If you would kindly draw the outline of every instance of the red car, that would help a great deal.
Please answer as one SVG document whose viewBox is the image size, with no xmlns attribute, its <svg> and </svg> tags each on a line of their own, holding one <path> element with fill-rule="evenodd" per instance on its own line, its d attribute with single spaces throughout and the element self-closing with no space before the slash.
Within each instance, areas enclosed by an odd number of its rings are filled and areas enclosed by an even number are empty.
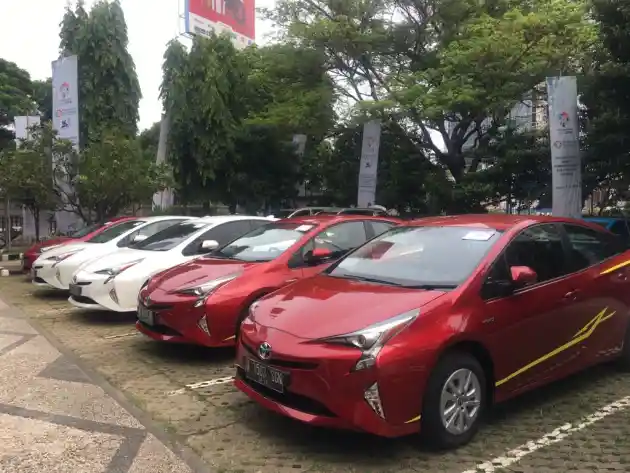
<svg viewBox="0 0 630 473">
<path fill-rule="evenodd" d="M 599 226 L 579 220 L 544 217 L 495 215 L 471 215 L 424 219 L 394 228 L 334 263 L 321 274 L 284 287 L 254 304 L 241 326 L 237 354 L 236 386 L 257 402 L 274 411 L 309 424 L 363 431 L 390 438 L 422 431 L 426 439 L 445 449 L 467 443 L 477 431 L 480 418 L 488 406 L 606 360 L 619 359 L 623 367 L 630 365 L 629 315 L 630 297 L 630 251 L 625 251 L 619 238 Z"/>
<path fill-rule="evenodd" d="M 29 248 L 23 255 L 23 271 L 27 272 L 31 269 L 34 262 L 41 254 L 43 249 L 49 249 L 53 246 L 58 246 L 80 241 L 85 241 L 100 233 L 112 224 L 131 219 L 136 217 L 116 217 L 103 224 L 98 223 L 90 225 L 76 231 L 69 236 L 65 236 L 52 238 L 36 244 Z"/>
<path fill-rule="evenodd" d="M 184 342 L 214 347 L 234 345 L 240 321 L 246 317 L 250 305 L 263 296 L 287 284 L 318 273 L 343 254 L 361 245 L 371 238 L 386 231 L 401 221 L 389 218 L 362 216 L 315 216 L 286 219 L 265 225 L 241 237 L 212 253 L 155 275 L 139 293 L 137 330 L 156 340 L 171 342 Z"/>
</svg>

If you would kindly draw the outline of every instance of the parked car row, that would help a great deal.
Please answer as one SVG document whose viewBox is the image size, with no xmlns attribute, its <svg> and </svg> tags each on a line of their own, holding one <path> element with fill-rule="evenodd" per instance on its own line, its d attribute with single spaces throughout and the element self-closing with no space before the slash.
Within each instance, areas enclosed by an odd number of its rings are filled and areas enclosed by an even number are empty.
<svg viewBox="0 0 630 473">
<path fill-rule="evenodd" d="M 108 224 L 86 240 L 62 243 L 40 254 L 32 268 L 33 284 L 69 291 L 69 302 L 80 308 L 137 313 L 136 329 L 152 339 L 164 343 L 190 343 L 213 347 L 236 345 L 235 386 L 256 402 L 276 412 L 313 425 L 362 431 L 391 438 L 421 432 L 435 446 L 453 448 L 468 442 L 477 432 L 483 413 L 492 405 L 602 361 L 617 360 L 624 369 L 630 367 L 629 319 L 630 309 L 630 253 L 619 237 L 593 222 L 540 216 L 482 215 L 435 217 L 405 222 L 384 216 L 336 215 L 309 215 L 279 220 L 245 216 L 132 218 Z"/>
</svg>

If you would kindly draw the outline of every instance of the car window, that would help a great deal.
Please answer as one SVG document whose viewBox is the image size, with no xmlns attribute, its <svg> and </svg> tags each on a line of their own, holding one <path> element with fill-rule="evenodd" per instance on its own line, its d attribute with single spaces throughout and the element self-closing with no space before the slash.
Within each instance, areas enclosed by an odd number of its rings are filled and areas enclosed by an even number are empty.
<svg viewBox="0 0 630 473">
<path fill-rule="evenodd" d="M 192 235 L 210 224 L 202 221 L 194 220 L 192 221 L 185 221 L 173 225 L 154 234 L 141 242 L 134 244 L 135 249 L 150 251 L 168 251 L 174 248 L 183 242 Z"/>
<path fill-rule="evenodd" d="M 296 211 L 292 214 L 292 217 L 305 216 L 311 215 L 311 210 L 309 209 L 304 209 Z"/>
<path fill-rule="evenodd" d="M 377 237 L 343 259 L 328 272 L 329 276 L 365 279 L 386 284 L 414 287 L 423 286 L 455 287 L 465 281 L 500 237 L 501 233 L 495 229 L 454 226 L 405 226 L 396 227 Z"/>
<path fill-rule="evenodd" d="M 248 220 L 239 220 L 220 224 L 208 230 L 187 245 L 182 252 L 183 255 L 188 256 L 202 253 L 200 246 L 203 241 L 210 240 L 214 240 L 218 242 L 220 247 L 221 247 L 233 241 L 237 238 L 251 231 L 251 227 Z"/>
<path fill-rule="evenodd" d="M 623 220 L 615 222 L 610 228 L 610 231 L 620 237 L 625 245 L 628 246 L 630 243 L 630 221 Z"/>
<path fill-rule="evenodd" d="M 110 241 L 120 236 L 133 228 L 145 223 L 147 223 L 143 220 L 133 220 L 120 223 L 112 226 L 106 230 L 86 241 L 92 243 L 105 243 Z"/>
<path fill-rule="evenodd" d="M 393 227 L 395 226 L 395 224 L 388 222 L 372 221 L 368 221 L 367 224 L 371 228 L 373 236 L 377 236 L 387 231 Z"/>
<path fill-rule="evenodd" d="M 249 225 L 249 231 L 251 231 L 259 228 L 270 223 L 270 221 L 264 220 L 247 220 L 247 221 Z"/>
<path fill-rule="evenodd" d="M 513 266 L 528 266 L 537 273 L 539 283 L 565 275 L 569 272 L 560 231 L 557 226 L 550 224 L 543 224 L 530 227 L 522 231 L 509 243 L 504 252 L 505 268 L 496 267 L 496 272 L 505 271 L 505 278 L 510 279 L 509 268 Z M 498 278 L 498 274 L 494 275 Z"/>
<path fill-rule="evenodd" d="M 148 237 L 150 237 L 161 231 L 166 229 L 177 223 L 182 222 L 182 219 L 174 219 L 170 220 L 163 220 L 145 225 L 145 226 L 134 231 L 120 240 L 117 244 L 118 247 L 127 247 L 133 244 L 134 238 L 138 235 L 142 235 Z"/>
<path fill-rule="evenodd" d="M 270 223 L 250 232 L 235 240 L 214 252 L 208 257 L 222 257 L 252 262 L 257 261 L 270 261 L 281 255 L 306 234 L 315 228 L 315 224 L 305 224 L 296 222 L 284 221 Z"/>
<path fill-rule="evenodd" d="M 82 238 L 91 233 L 102 227 L 102 224 L 98 223 L 90 225 L 89 225 L 78 230 L 70 234 L 71 239 L 72 238 Z"/>
<path fill-rule="evenodd" d="M 325 249 L 330 251 L 334 254 L 343 254 L 360 246 L 366 242 L 367 238 L 363 221 L 354 221 L 339 224 L 327 228 L 315 236 L 311 241 L 312 249 Z"/>
<path fill-rule="evenodd" d="M 599 263 L 606 259 L 618 254 L 622 251 L 622 244 L 618 237 L 588 228 L 575 225 L 564 225 L 569 244 L 571 256 L 572 269 L 577 271 Z"/>
</svg>

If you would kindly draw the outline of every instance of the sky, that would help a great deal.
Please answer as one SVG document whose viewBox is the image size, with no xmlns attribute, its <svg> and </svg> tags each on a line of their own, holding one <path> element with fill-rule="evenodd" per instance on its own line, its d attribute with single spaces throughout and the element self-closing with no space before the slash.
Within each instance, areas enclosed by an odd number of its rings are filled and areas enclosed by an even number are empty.
<svg viewBox="0 0 630 473">
<path fill-rule="evenodd" d="M 121 0 L 127 22 L 129 38 L 129 51 L 134 60 L 142 91 L 143 98 L 140 104 L 140 131 L 149 127 L 155 122 L 160 120 L 162 108 L 158 96 L 162 75 L 161 69 L 164 51 L 167 43 L 183 31 L 183 21 L 179 18 L 183 11 L 183 0 Z M 51 62 L 58 57 L 59 35 L 59 25 L 62 19 L 67 0 L 31 0 L 27 2 L 0 0 L 0 58 L 14 62 L 20 67 L 28 71 L 33 79 L 41 80 L 51 76 Z M 271 31 L 271 26 L 258 18 L 256 25 L 257 42 L 263 45 L 265 35 Z M 257 7 L 272 7 L 275 0 L 256 0 Z M 86 0 L 86 7 L 90 7 L 94 0 Z"/>
</svg>

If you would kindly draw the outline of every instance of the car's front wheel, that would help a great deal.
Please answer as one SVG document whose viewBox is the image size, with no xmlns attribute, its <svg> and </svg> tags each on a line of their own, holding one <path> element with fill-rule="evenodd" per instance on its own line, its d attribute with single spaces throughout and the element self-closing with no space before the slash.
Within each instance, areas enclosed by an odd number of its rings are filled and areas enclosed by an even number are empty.
<svg viewBox="0 0 630 473">
<path fill-rule="evenodd" d="M 481 417 L 486 407 L 486 379 L 484 371 L 478 360 L 472 355 L 462 352 L 453 352 L 445 355 L 437 364 L 430 376 L 425 393 L 424 398 L 421 421 L 421 431 L 427 442 L 438 448 L 447 449 L 456 448 L 469 442 L 474 436 L 478 430 Z"/>
</svg>

